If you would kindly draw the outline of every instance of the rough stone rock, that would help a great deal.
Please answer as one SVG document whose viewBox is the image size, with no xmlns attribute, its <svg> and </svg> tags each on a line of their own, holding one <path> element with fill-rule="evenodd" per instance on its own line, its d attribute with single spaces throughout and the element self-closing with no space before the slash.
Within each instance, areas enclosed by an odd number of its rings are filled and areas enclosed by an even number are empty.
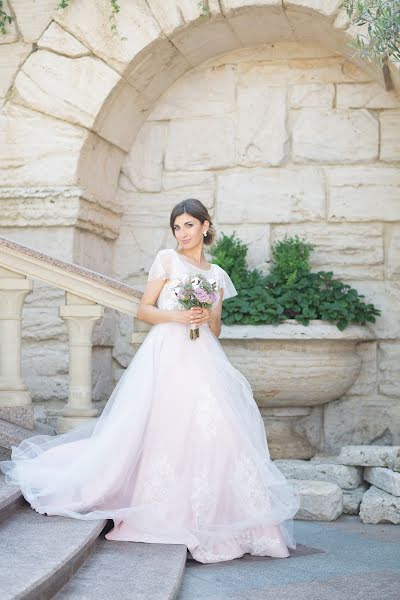
<svg viewBox="0 0 400 600">
<path fill-rule="evenodd" d="M 393 469 L 382 467 L 364 467 L 363 476 L 365 480 L 379 488 L 395 496 L 400 496 L 400 473 L 392 470 Z"/>
<path fill-rule="evenodd" d="M 279 459 L 274 461 L 276 465 L 287 478 L 306 480 L 315 480 L 335 483 L 343 489 L 353 489 L 358 487 L 362 482 L 362 469 L 355 467 L 350 467 L 338 464 L 330 463 L 320 463 L 303 460 L 291 459 Z"/>
<path fill-rule="evenodd" d="M 360 508 L 360 517 L 363 523 L 380 523 L 387 522 L 396 524 L 400 524 L 400 498 L 371 485 L 371 487 L 364 493 Z"/>
<path fill-rule="evenodd" d="M 357 445 L 342 446 L 338 459 L 339 462 L 344 465 L 375 466 L 388 467 L 393 470 L 400 471 L 400 446 Z"/>
<path fill-rule="evenodd" d="M 368 484 L 363 484 L 352 490 L 343 490 L 343 513 L 348 514 L 358 514 L 359 512 L 361 502 L 364 495 L 368 488 Z"/>
<path fill-rule="evenodd" d="M 336 519 L 342 514 L 343 506 L 343 494 L 341 488 L 335 483 L 308 480 L 288 479 L 288 481 L 300 495 L 300 508 L 294 518 L 297 519 L 312 520 L 331 521 Z"/>
</svg>

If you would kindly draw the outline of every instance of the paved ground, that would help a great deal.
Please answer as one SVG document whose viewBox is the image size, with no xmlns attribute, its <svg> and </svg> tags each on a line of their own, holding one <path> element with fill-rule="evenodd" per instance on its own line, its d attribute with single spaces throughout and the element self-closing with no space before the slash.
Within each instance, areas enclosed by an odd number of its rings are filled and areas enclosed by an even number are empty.
<svg viewBox="0 0 400 600">
<path fill-rule="evenodd" d="M 253 557 L 248 554 L 238 559 L 211 564 L 203 564 L 193 560 L 188 561 L 182 585 L 177 600 L 322 600 L 400 600 L 400 525 L 386 524 L 363 524 L 358 516 L 344 515 L 333 522 L 294 521 L 294 531 L 297 547 L 288 558 Z"/>
</svg>

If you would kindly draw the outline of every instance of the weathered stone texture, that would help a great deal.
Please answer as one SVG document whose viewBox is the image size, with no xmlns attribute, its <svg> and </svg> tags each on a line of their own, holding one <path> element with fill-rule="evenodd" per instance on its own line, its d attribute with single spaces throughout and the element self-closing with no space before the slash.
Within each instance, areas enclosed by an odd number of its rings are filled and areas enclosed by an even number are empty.
<svg viewBox="0 0 400 600">
<path fill-rule="evenodd" d="M 371 486 L 364 495 L 360 507 L 360 518 L 365 523 L 383 523 L 387 522 L 396 524 L 400 524 L 400 497 L 396 497 L 380 489 L 373 485 Z"/>
<path fill-rule="evenodd" d="M 314 520 L 331 521 L 336 519 L 342 514 L 343 506 L 343 493 L 340 487 L 335 483 L 294 479 L 288 479 L 288 481 L 300 495 L 300 508 L 294 517 L 295 519 Z"/>
</svg>

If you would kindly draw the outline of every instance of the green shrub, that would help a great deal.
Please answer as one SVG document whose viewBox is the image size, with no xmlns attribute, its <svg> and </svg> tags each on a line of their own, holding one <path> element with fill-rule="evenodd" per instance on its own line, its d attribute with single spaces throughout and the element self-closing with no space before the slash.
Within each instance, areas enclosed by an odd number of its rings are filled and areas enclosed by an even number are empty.
<svg viewBox="0 0 400 600">
<path fill-rule="evenodd" d="M 350 286 L 335 278 L 333 272 L 311 272 L 309 259 L 314 246 L 298 236 L 288 237 L 275 243 L 272 248 L 272 265 L 270 273 L 265 275 L 256 269 L 248 270 L 246 266 L 247 245 L 239 240 L 235 232 L 230 236 L 222 235 L 210 249 L 212 261 L 222 267 L 230 276 L 239 294 L 223 303 L 222 320 L 224 324 L 278 324 L 288 319 L 294 319 L 306 326 L 312 318 L 334 322 L 339 330 L 343 330 L 351 323 L 364 324 L 368 321 L 375 322 L 375 316 L 380 315 L 380 310 L 362 300 L 365 297 Z"/>
</svg>

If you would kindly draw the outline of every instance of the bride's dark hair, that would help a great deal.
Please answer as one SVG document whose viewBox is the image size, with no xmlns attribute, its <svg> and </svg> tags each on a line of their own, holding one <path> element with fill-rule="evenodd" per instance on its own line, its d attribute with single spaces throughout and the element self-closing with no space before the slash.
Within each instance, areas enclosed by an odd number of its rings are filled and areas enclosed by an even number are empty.
<svg viewBox="0 0 400 600">
<path fill-rule="evenodd" d="M 197 199 L 190 198 L 179 202 L 173 209 L 170 216 L 170 225 L 172 232 L 175 238 L 174 224 L 176 217 L 186 213 L 199 220 L 203 223 L 207 220 L 210 224 L 206 236 L 204 236 L 204 244 L 209 245 L 213 243 L 216 233 L 209 213 L 206 207 Z"/>
</svg>

